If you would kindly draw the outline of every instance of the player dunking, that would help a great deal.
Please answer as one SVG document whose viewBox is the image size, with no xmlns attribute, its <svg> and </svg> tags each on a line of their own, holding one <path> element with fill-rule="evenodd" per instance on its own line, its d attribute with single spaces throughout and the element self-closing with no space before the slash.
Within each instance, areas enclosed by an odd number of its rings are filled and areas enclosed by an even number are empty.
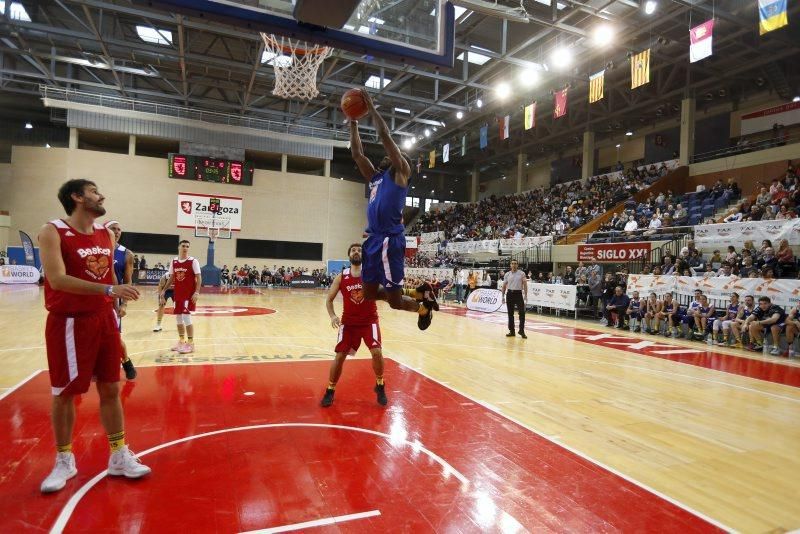
<svg viewBox="0 0 800 534">
<path fill-rule="evenodd" d="M 175 304 L 174 313 L 176 317 L 179 341 L 171 350 L 182 354 L 194 353 L 193 330 L 191 314 L 195 309 L 196 302 L 198 298 L 201 285 L 201 270 L 198 260 L 189 256 L 190 241 L 182 240 L 179 244 L 179 256 L 173 259 L 170 265 L 167 282 L 164 287 L 169 287 L 174 281 L 174 300 Z M 166 301 L 164 289 L 160 293 L 160 303 Z"/>
<path fill-rule="evenodd" d="M 326 307 L 330 317 L 332 327 L 338 329 L 338 337 L 335 349 L 336 355 L 330 369 L 328 385 L 321 403 L 324 408 L 330 406 L 333 402 L 336 385 L 341 375 L 345 359 L 349 353 L 355 354 L 363 341 L 371 353 L 373 368 L 376 378 L 376 385 L 374 389 L 377 395 L 377 402 L 385 406 L 387 402 L 383 377 L 384 365 L 381 346 L 381 339 L 377 307 L 375 301 L 365 300 L 361 275 L 362 254 L 362 245 L 355 243 L 349 246 L 348 253 L 351 267 L 342 271 L 333 281 L 326 300 Z M 341 321 L 334 311 L 333 302 L 340 291 L 343 299 L 343 312 Z"/>
<path fill-rule="evenodd" d="M 152 332 L 159 332 L 163 330 L 161 325 L 167 300 L 172 300 L 175 304 L 174 291 L 174 282 L 168 286 L 169 280 L 169 273 L 165 272 L 163 276 L 159 280 L 157 297 L 158 295 L 157 323 Z M 165 297 L 161 297 L 162 293 Z"/>
<path fill-rule="evenodd" d="M 132 285 L 133 263 L 133 253 L 128 249 L 119 243 L 122 232 L 121 227 L 118 221 L 112 220 L 103 225 L 112 232 L 115 240 L 114 261 L 114 272 L 118 283 Z M 127 380 L 135 380 L 137 373 L 133 363 L 128 356 L 127 349 L 125 342 L 121 340 L 122 348 L 122 364 Z M 123 299 L 117 299 L 116 306 L 120 335 L 122 331 L 122 319 L 127 313 L 127 302 Z"/>
<path fill-rule="evenodd" d="M 386 300 L 392 308 L 418 313 L 418 327 L 423 330 L 427 329 L 432 319 L 432 311 L 439 309 L 431 287 L 426 283 L 415 289 L 404 289 L 405 238 L 402 217 L 411 171 L 410 158 L 397 147 L 385 122 L 377 111 L 367 91 L 362 89 L 362 94 L 387 155 L 381 161 L 377 170 L 364 154 L 356 120 L 350 120 L 351 154 L 361 174 L 369 183 L 370 195 L 367 213 L 367 238 L 363 245 L 363 263 L 362 272 L 365 300 Z"/>
<path fill-rule="evenodd" d="M 123 407 L 120 401 L 119 372 L 122 353 L 120 336 L 113 307 L 113 299 L 136 300 L 140 294 L 136 288 L 128 284 L 117 285 L 113 269 L 114 236 L 95 219 L 105 214 L 104 199 L 93 182 L 86 180 L 70 180 L 61 186 L 57 195 L 69 217 L 51 221 L 43 226 L 38 236 L 41 257 L 45 273 L 45 306 L 48 311 L 45 334 L 52 399 L 52 421 L 57 451 L 55 466 L 39 488 L 45 493 L 59 491 L 78 473 L 71 444 L 75 417 L 74 396 L 87 392 L 94 377 L 99 398 L 100 417 L 108 438 L 111 450 L 107 474 L 136 478 L 147 475 L 152 470 L 141 464 L 125 443 Z"/>
</svg>

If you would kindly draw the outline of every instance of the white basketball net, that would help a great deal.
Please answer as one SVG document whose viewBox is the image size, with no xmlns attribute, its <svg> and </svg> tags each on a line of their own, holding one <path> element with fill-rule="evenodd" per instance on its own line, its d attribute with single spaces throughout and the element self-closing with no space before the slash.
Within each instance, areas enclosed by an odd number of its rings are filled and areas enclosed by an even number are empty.
<svg viewBox="0 0 800 534">
<path fill-rule="evenodd" d="M 272 65 L 275 71 L 275 86 L 273 90 L 273 95 L 287 99 L 311 100 L 319 94 L 316 83 L 316 78 L 319 67 L 333 51 L 328 47 L 316 45 L 311 46 L 306 42 L 298 40 L 293 40 L 287 37 L 261 33 L 262 38 L 265 44 L 265 54 L 266 62 Z"/>
</svg>

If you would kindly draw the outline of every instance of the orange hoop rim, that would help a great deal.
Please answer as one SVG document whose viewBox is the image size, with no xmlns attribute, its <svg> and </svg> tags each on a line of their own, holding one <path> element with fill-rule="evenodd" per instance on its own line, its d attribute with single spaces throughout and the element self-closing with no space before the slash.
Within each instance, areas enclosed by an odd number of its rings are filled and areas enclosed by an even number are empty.
<svg viewBox="0 0 800 534">
<path fill-rule="evenodd" d="M 322 45 L 315 44 L 313 47 L 305 46 L 298 46 L 294 48 L 281 44 L 274 34 L 261 33 L 262 38 L 268 46 L 270 46 L 275 49 L 279 49 L 286 55 L 294 55 L 298 56 L 309 55 L 316 55 L 325 54 L 329 51 L 329 47 Z M 306 45 L 311 44 L 301 40 L 297 40 L 297 43 L 305 43 Z M 291 43 L 291 38 L 287 38 Z"/>
</svg>

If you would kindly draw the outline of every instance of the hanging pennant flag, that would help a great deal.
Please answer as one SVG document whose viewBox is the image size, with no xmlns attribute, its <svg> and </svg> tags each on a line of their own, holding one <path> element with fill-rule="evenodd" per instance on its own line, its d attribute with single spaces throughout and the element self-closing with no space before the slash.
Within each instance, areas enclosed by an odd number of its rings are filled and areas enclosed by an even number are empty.
<svg viewBox="0 0 800 534">
<path fill-rule="evenodd" d="M 488 125 L 485 124 L 485 125 L 480 128 L 480 148 L 483 149 L 487 147 L 488 145 Z"/>
<path fill-rule="evenodd" d="M 499 136 L 501 140 L 506 140 L 509 136 L 510 115 L 503 116 L 499 120 Z"/>
<path fill-rule="evenodd" d="M 712 19 L 704 23 L 695 27 L 690 30 L 690 63 L 694 63 L 712 55 L 712 32 L 714 24 L 714 20 Z"/>
<path fill-rule="evenodd" d="M 630 60 L 631 64 L 631 89 L 634 89 L 650 82 L 650 49 L 647 49 L 642 52 L 631 56 Z"/>
<path fill-rule="evenodd" d="M 565 88 L 560 91 L 555 92 L 554 97 L 554 111 L 553 118 L 559 118 L 566 115 L 567 109 L 567 94 L 568 88 Z"/>
<path fill-rule="evenodd" d="M 466 154 L 467 135 L 465 133 L 462 137 L 461 150 L 461 156 L 465 156 Z"/>
<path fill-rule="evenodd" d="M 529 130 L 535 127 L 535 114 L 536 102 L 534 102 L 529 105 L 525 107 L 525 113 L 524 126 L 525 130 Z"/>
<path fill-rule="evenodd" d="M 760 35 L 780 28 L 784 26 L 788 25 L 787 6 L 787 0 L 758 0 L 759 13 L 760 19 Z"/>
<path fill-rule="evenodd" d="M 433 168 L 435 167 L 436 157 L 436 151 L 435 149 L 431 151 L 430 150 L 429 159 L 429 168 Z"/>
<path fill-rule="evenodd" d="M 589 77 L 589 103 L 594 103 L 604 98 L 604 69 L 599 72 Z"/>
<path fill-rule="evenodd" d="M 449 162 L 449 151 L 450 147 L 449 143 L 444 145 L 443 146 L 443 162 L 445 163 Z"/>
</svg>

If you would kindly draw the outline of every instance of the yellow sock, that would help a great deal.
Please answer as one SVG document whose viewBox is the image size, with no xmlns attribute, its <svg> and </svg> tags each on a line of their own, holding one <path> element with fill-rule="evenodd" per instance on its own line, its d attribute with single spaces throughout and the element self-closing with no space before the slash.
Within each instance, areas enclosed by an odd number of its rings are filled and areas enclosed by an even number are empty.
<svg viewBox="0 0 800 534">
<path fill-rule="evenodd" d="M 72 444 L 70 443 L 65 445 L 59 446 L 57 446 L 57 452 L 62 453 L 71 453 L 72 451 Z"/>
<path fill-rule="evenodd" d="M 187 340 L 188 338 L 188 343 L 192 344 L 193 342 L 193 337 L 188 337 Z"/>
<path fill-rule="evenodd" d="M 378 376 L 380 377 L 376 377 L 376 384 L 380 386 L 380 385 L 384 385 L 384 381 L 383 376 Z"/>
<path fill-rule="evenodd" d="M 415 299 L 418 299 L 418 292 L 414 289 L 407 288 L 403 288 L 402 291 L 403 295 L 408 296 Z"/>
<path fill-rule="evenodd" d="M 186 339 L 184 335 L 179 335 L 179 339 L 181 343 L 185 343 Z"/>
<path fill-rule="evenodd" d="M 110 434 L 107 435 L 112 453 L 117 451 L 122 448 L 125 444 L 124 437 L 124 430 L 116 433 Z"/>
<path fill-rule="evenodd" d="M 334 382 L 329 382 L 327 388 L 327 389 L 331 390 L 335 390 L 336 388 L 336 383 Z"/>
</svg>

